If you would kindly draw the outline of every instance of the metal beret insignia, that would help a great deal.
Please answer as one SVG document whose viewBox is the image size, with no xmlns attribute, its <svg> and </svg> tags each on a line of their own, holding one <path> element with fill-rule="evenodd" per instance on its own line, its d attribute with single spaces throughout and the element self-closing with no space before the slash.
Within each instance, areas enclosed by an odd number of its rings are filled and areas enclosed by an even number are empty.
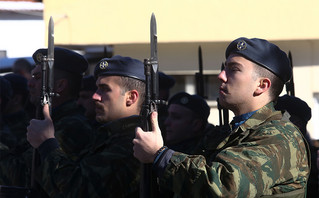
<svg viewBox="0 0 319 198">
<path fill-rule="evenodd" d="M 102 61 L 99 66 L 101 70 L 102 69 L 103 70 L 104 68 L 105 70 L 108 65 L 108 62 L 106 61 Z"/>
<path fill-rule="evenodd" d="M 42 62 L 43 56 L 43 54 L 42 53 L 38 53 L 36 56 L 36 60 L 39 62 Z"/>
<path fill-rule="evenodd" d="M 188 97 L 182 97 L 180 100 L 181 103 L 183 104 L 187 104 L 189 101 Z"/>
<path fill-rule="evenodd" d="M 247 45 L 247 44 L 244 40 L 240 40 L 237 44 L 237 49 L 241 51 L 246 49 Z"/>
</svg>

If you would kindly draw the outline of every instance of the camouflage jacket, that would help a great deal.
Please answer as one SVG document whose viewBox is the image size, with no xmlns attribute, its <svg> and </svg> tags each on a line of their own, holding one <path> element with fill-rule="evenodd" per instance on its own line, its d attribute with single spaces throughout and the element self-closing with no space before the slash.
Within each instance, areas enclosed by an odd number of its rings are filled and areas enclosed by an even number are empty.
<svg viewBox="0 0 319 198">
<path fill-rule="evenodd" d="M 26 139 L 26 129 L 29 124 L 30 119 L 29 118 L 25 111 L 22 110 L 13 114 L 3 116 L 3 120 L 7 127 L 9 128 L 10 134 L 7 134 L 3 132 L 0 133 L 0 142 L 6 145 L 10 148 L 12 148 L 19 144 L 21 144 L 22 141 Z"/>
<path fill-rule="evenodd" d="M 87 118 L 83 115 L 82 110 L 77 107 L 76 102 L 72 100 L 60 106 L 52 111 L 52 119 L 54 123 L 55 135 L 62 149 L 71 159 L 75 160 L 79 158 L 83 153 L 87 151 L 94 139 L 94 134 L 92 130 L 91 125 L 87 122 Z M 0 149 L 0 184 L 4 185 L 23 186 L 21 187 L 29 186 L 32 157 L 33 149 L 24 137 L 15 147 L 9 149 Z"/>
<path fill-rule="evenodd" d="M 65 153 L 74 158 L 81 155 L 89 149 L 91 145 L 95 138 L 95 132 L 92 127 L 89 121 L 84 115 L 84 111 L 81 107 L 77 106 L 76 101 L 72 100 L 67 102 L 52 110 L 52 118 L 55 130 L 55 136 L 59 143 L 61 148 Z"/>
<path fill-rule="evenodd" d="M 76 161 L 71 160 L 59 149 L 53 150 L 46 154 L 41 166 L 42 176 L 37 179 L 49 196 L 55 198 L 61 197 L 76 198 L 95 198 L 99 197 L 103 198 L 112 197 L 138 197 L 140 172 L 140 163 L 133 155 L 133 145 L 132 141 L 135 135 L 135 129 L 139 124 L 139 116 L 131 116 L 133 117 L 124 118 L 104 125 L 99 128 L 96 140 L 92 148 L 80 159 Z"/>
<path fill-rule="evenodd" d="M 217 147 L 208 148 L 209 145 L 206 146 L 210 153 L 206 158 L 201 155 L 188 155 L 178 152 L 174 152 L 160 178 L 160 185 L 175 192 L 177 197 L 257 197 L 271 195 L 278 195 L 284 193 L 288 196 L 291 192 L 302 191 L 298 194 L 303 197 L 309 174 L 310 168 L 308 164 L 307 147 L 301 133 L 292 123 L 281 120 L 282 114 L 274 110 L 273 103 L 270 103 L 259 110 L 221 142 Z"/>
</svg>

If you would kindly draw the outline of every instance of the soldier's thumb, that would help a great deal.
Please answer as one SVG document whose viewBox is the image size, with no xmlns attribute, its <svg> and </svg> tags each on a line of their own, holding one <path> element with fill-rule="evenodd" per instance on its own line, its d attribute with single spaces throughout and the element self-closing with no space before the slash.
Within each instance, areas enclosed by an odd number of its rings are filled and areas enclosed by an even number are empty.
<svg viewBox="0 0 319 198">
<path fill-rule="evenodd" d="M 44 119 L 47 119 L 51 120 L 49 108 L 49 105 L 47 104 L 46 103 L 43 107 L 43 113 Z"/>
<path fill-rule="evenodd" d="M 158 122 L 158 112 L 152 112 L 151 117 L 152 130 L 155 132 L 160 132 L 160 130 Z"/>
</svg>

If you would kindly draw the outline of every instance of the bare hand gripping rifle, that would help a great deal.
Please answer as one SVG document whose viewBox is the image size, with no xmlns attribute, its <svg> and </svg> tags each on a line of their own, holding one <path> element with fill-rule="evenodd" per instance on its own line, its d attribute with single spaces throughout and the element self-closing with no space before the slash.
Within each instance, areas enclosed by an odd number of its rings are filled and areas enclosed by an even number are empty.
<svg viewBox="0 0 319 198">
<path fill-rule="evenodd" d="M 154 13 L 152 13 L 151 20 L 150 28 L 151 38 L 151 59 L 144 59 L 144 68 L 146 83 L 145 99 L 144 104 L 141 111 L 142 121 L 142 129 L 145 131 L 151 131 L 152 129 L 151 127 L 150 116 L 152 112 L 157 111 L 157 105 L 165 102 L 158 100 L 159 85 L 158 78 L 158 70 L 157 45 L 157 36 L 156 21 Z M 152 164 L 142 164 L 142 172 L 140 186 L 140 198 L 151 198 L 158 197 L 159 193 L 156 176 L 152 174 Z"/>
</svg>

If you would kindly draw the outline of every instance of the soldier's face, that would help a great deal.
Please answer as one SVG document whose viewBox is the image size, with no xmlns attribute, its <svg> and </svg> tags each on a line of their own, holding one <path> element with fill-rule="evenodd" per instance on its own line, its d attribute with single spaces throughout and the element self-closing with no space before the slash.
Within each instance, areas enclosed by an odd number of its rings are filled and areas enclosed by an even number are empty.
<svg viewBox="0 0 319 198">
<path fill-rule="evenodd" d="M 259 84 L 259 79 L 254 77 L 256 72 L 254 70 L 255 64 L 248 60 L 240 56 L 234 54 L 229 56 L 225 64 L 225 68 L 218 76 L 219 81 L 220 79 L 221 85 L 219 91 L 219 98 L 220 104 L 224 107 L 229 109 L 233 111 L 235 115 L 239 115 L 250 112 L 251 110 L 252 101 L 254 97 L 254 93 Z"/>
<path fill-rule="evenodd" d="M 116 76 L 102 76 L 98 78 L 96 83 L 98 88 L 96 92 L 92 96 L 95 102 L 95 107 L 96 119 L 98 122 L 103 123 L 116 120 L 121 118 L 126 117 L 127 112 L 126 111 L 126 93 L 123 92 L 120 86 L 120 77 Z"/>
<path fill-rule="evenodd" d="M 30 98 L 31 103 L 35 105 L 39 104 L 40 100 L 41 87 L 42 83 L 42 72 L 41 67 L 40 65 L 36 65 L 36 66 L 31 72 L 31 79 L 28 80 L 28 86 L 29 90 Z"/>
<path fill-rule="evenodd" d="M 166 120 L 165 119 L 166 136 L 166 140 L 165 138 L 166 143 L 171 144 L 176 144 L 193 137 L 199 135 L 200 126 L 198 124 L 198 120 L 196 120 L 194 115 L 192 111 L 189 109 L 181 105 L 175 104 L 171 104 L 168 109 L 168 116 Z"/>
</svg>

